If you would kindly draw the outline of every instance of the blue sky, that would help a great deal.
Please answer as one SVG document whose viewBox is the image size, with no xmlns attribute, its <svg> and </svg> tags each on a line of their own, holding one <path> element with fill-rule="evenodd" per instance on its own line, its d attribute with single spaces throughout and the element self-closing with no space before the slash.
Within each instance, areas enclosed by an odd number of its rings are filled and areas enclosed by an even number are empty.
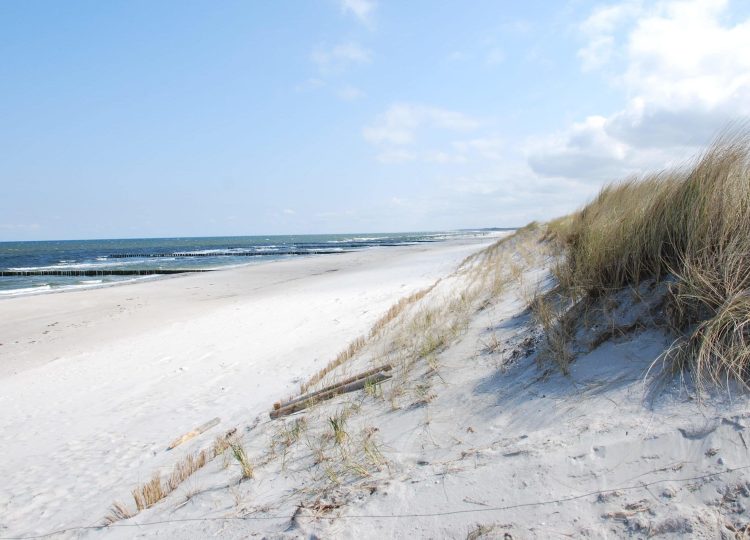
<svg viewBox="0 0 750 540">
<path fill-rule="evenodd" d="M 0 240 L 394 231 L 521 225 L 574 210 L 609 180 L 686 160 L 727 122 L 750 114 L 750 25 L 747 5 L 726 0 L 516 2 L 504 1 L 436 2 L 432 1 L 312 0 L 303 2 L 7 1 L 0 3 Z"/>
</svg>

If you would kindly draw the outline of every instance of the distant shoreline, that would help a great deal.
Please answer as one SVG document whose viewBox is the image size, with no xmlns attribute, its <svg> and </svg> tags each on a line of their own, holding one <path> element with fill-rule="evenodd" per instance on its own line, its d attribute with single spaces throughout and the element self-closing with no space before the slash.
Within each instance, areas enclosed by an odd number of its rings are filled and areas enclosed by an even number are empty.
<svg viewBox="0 0 750 540">
<path fill-rule="evenodd" d="M 472 230 L 399 233 L 364 233 L 325 235 L 172 238 L 107 240 L 11 242 L 0 243 L 0 273 L 7 271 L 7 275 L 0 275 L 0 299 L 86 289 L 92 289 L 174 277 L 186 273 L 254 265 L 297 257 L 330 255 L 378 247 L 392 247 L 440 241 L 452 238 L 491 236 L 496 230 Z"/>
</svg>

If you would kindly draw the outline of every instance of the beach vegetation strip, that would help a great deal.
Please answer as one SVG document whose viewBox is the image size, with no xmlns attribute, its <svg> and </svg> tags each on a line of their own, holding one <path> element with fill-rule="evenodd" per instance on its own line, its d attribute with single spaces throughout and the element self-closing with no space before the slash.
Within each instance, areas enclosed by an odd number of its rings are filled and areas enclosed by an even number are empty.
<svg viewBox="0 0 750 540">
<path fill-rule="evenodd" d="M 215 479 L 210 471 L 202 476 L 237 493 L 236 509 L 242 516 L 249 493 L 256 508 L 280 503 L 271 492 L 262 494 L 257 487 L 271 478 L 295 505 L 290 528 L 315 531 L 321 516 L 342 514 L 345 506 L 401 478 L 417 484 L 430 475 L 466 471 L 464 460 L 473 459 L 476 467 L 490 467 L 499 458 L 531 463 L 540 450 L 526 440 L 527 434 L 509 433 L 496 441 L 491 431 L 479 438 L 475 406 L 486 407 L 482 415 L 502 414 L 481 397 L 508 384 L 508 391 L 491 399 L 492 403 L 517 399 L 535 411 L 556 405 L 542 401 L 549 392 L 585 401 L 606 395 L 597 389 L 614 387 L 623 375 L 592 379 L 593 370 L 626 370 L 624 353 L 612 353 L 614 346 L 630 347 L 640 355 L 626 375 L 641 380 L 653 358 L 667 359 L 665 374 L 691 373 L 698 384 L 735 380 L 747 385 L 748 268 L 750 207 L 747 138 L 738 133 L 723 136 L 695 162 L 675 170 L 612 184 L 580 211 L 547 223 L 532 223 L 466 259 L 452 273 L 397 302 L 365 332 L 302 385 L 300 394 L 274 404 L 273 417 L 238 429 L 238 435 L 213 446 L 207 454 L 184 459 L 166 479 L 157 475 L 134 491 L 135 510 L 116 502 L 106 520 L 109 524 L 156 506 L 176 485 L 221 453 L 232 478 Z M 579 451 L 561 450 L 573 476 L 589 452 L 598 459 L 607 459 L 602 445 L 589 449 L 583 442 Z M 445 416 L 457 406 L 460 395 L 471 401 L 462 411 L 462 426 L 447 427 Z M 675 436 L 696 442 L 714 431 L 687 430 L 675 434 L 663 435 L 673 449 Z M 551 426 L 530 435 L 547 451 L 570 444 L 546 438 Z M 618 519 L 633 505 L 608 501 L 602 520 Z M 640 427 L 641 404 L 629 401 L 627 422 Z M 343 393 L 338 390 L 354 381 L 361 392 Z M 677 471 L 684 466 L 664 462 L 659 470 Z M 629 440 L 607 438 L 610 443 L 627 446 Z M 632 474 L 641 474 L 644 464 L 633 464 Z M 448 460 L 452 443 L 461 448 Z M 668 345 L 669 334 L 677 336 L 673 347 Z M 710 447 L 704 454 L 711 457 L 718 451 Z M 464 440 L 476 440 L 474 446 L 464 446 Z M 441 443 L 435 429 L 444 429 Z"/>
<path fill-rule="evenodd" d="M 602 305 L 623 289 L 636 291 L 649 280 L 662 291 L 661 301 L 654 311 L 662 315 L 657 322 L 673 331 L 677 339 L 663 357 L 677 371 L 689 370 L 701 381 L 721 383 L 731 378 L 747 386 L 750 382 L 750 135 L 744 128 L 725 131 L 702 155 L 689 164 L 607 185 L 593 201 L 574 214 L 553 221 L 547 225 L 547 237 L 559 247 L 561 256 L 554 270 L 559 286 L 554 292 L 534 301 L 535 312 L 544 326 L 550 348 L 563 370 L 569 362 L 565 336 L 571 336 L 573 319 L 580 320 L 580 312 Z M 549 312 L 553 304 L 558 306 L 555 318 Z"/>
</svg>

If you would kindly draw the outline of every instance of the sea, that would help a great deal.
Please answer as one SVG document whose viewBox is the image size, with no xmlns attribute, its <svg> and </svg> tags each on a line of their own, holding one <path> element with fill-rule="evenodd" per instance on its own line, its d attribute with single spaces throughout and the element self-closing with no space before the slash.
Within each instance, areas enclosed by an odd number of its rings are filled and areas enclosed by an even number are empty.
<svg viewBox="0 0 750 540">
<path fill-rule="evenodd" d="M 139 280 L 153 279 L 181 271 L 203 271 L 248 264 L 255 264 L 301 256 L 331 256 L 342 252 L 369 249 L 386 249 L 391 247 L 441 241 L 461 236 L 490 234 L 488 231 L 449 231 L 376 234 L 356 234 L 171 238 L 85 240 L 11 242 L 0 242 L 0 298 L 70 289 L 96 287 Z"/>
</svg>

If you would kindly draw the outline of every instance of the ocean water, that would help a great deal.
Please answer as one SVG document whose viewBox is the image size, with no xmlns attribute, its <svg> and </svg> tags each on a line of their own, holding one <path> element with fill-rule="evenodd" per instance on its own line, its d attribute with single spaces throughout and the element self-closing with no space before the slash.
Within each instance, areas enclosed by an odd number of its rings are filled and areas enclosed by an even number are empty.
<svg viewBox="0 0 750 540">
<path fill-rule="evenodd" d="M 385 234 L 360 234 L 179 238 L 14 242 L 0 242 L 0 271 L 19 273 L 60 272 L 71 275 L 20 275 L 0 276 L 0 297 L 39 293 L 67 288 L 87 288 L 111 283 L 155 278 L 160 271 L 190 270 L 208 270 L 243 264 L 252 264 L 299 256 L 327 256 L 345 251 L 379 248 L 439 241 L 458 236 L 484 234 L 476 231 Z M 157 275 L 138 275 L 143 271 L 153 272 Z"/>
</svg>

